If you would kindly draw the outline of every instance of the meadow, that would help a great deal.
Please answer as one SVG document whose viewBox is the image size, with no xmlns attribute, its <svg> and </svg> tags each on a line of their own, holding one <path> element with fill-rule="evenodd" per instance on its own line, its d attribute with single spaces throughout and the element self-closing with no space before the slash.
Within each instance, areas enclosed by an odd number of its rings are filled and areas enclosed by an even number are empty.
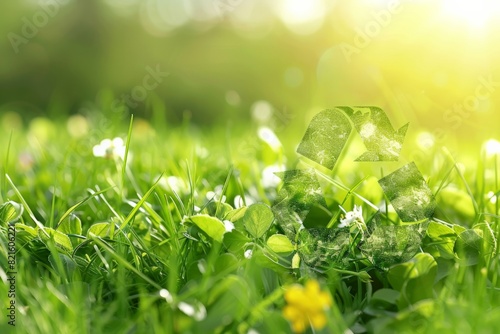
<svg viewBox="0 0 500 334">
<path fill-rule="evenodd" d="M 0 4 L 0 301 L 0 333 L 52 334 L 233 333 L 243 334 L 290 333 L 461 333 L 497 333 L 500 326 L 500 130 L 500 47 L 500 2 L 492 0 L 174 0 L 19 0 Z"/>
<path fill-rule="evenodd" d="M 4 117 L 15 129 L 2 138 L 1 218 L 1 266 L 2 286 L 2 332 L 33 333 L 366 333 L 495 333 L 500 321 L 499 208 L 498 142 L 493 140 L 482 146 L 474 167 L 455 161 L 450 151 L 437 147 L 423 159 L 399 169 L 404 162 L 353 161 L 364 148 L 352 135 L 332 171 L 293 151 L 305 137 L 297 132 L 294 141 L 281 141 L 264 118 L 254 119 L 252 124 L 203 129 L 187 122 L 175 128 L 131 117 L 129 125 L 116 123 L 102 132 L 95 131 L 104 120 L 74 115 L 65 122 L 53 122 L 44 118 L 33 119 L 28 127 L 15 127 L 20 116 L 12 114 Z M 417 146 L 408 139 L 405 146 Z"/>
</svg>

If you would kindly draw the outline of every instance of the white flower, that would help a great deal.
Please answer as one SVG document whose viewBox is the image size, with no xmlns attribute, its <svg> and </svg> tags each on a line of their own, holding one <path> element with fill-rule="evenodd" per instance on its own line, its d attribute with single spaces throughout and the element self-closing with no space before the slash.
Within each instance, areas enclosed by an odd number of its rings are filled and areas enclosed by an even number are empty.
<svg viewBox="0 0 500 334">
<path fill-rule="evenodd" d="M 344 210 L 345 216 L 345 217 L 340 219 L 341 224 L 337 227 L 341 228 L 349 226 L 353 223 L 357 222 L 358 223 L 365 224 L 362 214 L 362 208 L 363 207 L 354 205 L 353 211 L 346 212 L 342 207 L 340 207 L 343 212 Z"/>
<path fill-rule="evenodd" d="M 178 309 L 184 313 L 185 314 L 191 317 L 197 321 L 201 321 L 202 320 L 206 317 L 207 313 L 205 306 L 201 303 L 197 301 L 196 300 L 193 304 L 189 304 L 185 302 L 179 302 L 177 305 Z"/>
<path fill-rule="evenodd" d="M 235 228 L 234 224 L 230 221 L 228 220 L 224 220 L 223 222 L 226 232 L 230 232 L 235 229 Z"/>
<path fill-rule="evenodd" d="M 234 205 L 235 209 L 237 209 L 243 207 L 245 204 L 246 203 L 247 206 L 251 206 L 249 205 L 256 203 L 256 200 L 251 197 L 250 195 L 246 194 L 245 197 L 245 202 L 243 200 L 243 197 L 239 195 L 236 195 L 234 199 Z"/>
<path fill-rule="evenodd" d="M 234 199 L 234 206 L 236 209 L 240 208 L 244 206 L 244 202 L 242 197 L 240 195 L 236 195 Z"/>
<path fill-rule="evenodd" d="M 226 195 L 222 195 L 223 186 L 221 185 L 219 185 L 215 187 L 214 191 L 209 191 L 206 193 L 206 197 L 209 201 L 213 200 L 217 202 L 225 203 L 226 199 Z"/>
<path fill-rule="evenodd" d="M 497 201 L 497 197 L 498 197 L 493 191 L 489 191 L 486 196 L 486 199 L 490 201 L 490 203 L 495 204 Z"/>
<path fill-rule="evenodd" d="M 126 147 L 124 145 L 123 139 L 117 137 L 113 139 L 105 139 L 100 142 L 100 144 L 93 146 L 93 154 L 95 157 L 114 158 L 119 158 L 124 159 Z"/>
<path fill-rule="evenodd" d="M 244 252 L 244 256 L 246 259 L 250 259 L 252 257 L 253 253 L 252 249 L 248 249 Z"/>
<path fill-rule="evenodd" d="M 160 297 L 164 298 L 164 299 L 169 303 L 173 302 L 173 297 L 170 292 L 166 289 L 161 289 L 159 292 Z"/>
</svg>

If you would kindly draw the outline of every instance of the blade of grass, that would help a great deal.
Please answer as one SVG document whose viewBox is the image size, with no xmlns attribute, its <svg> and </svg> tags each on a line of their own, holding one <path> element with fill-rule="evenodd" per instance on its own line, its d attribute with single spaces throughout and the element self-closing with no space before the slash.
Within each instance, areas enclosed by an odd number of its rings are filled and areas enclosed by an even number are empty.
<svg viewBox="0 0 500 334">
<path fill-rule="evenodd" d="M 218 200 L 218 204 L 216 207 L 216 211 L 215 216 L 218 217 L 219 210 L 221 206 L 222 200 L 223 197 L 229 185 L 230 179 L 233 174 L 234 167 L 232 166 L 230 166 L 229 171 L 225 180 L 221 194 Z"/>
<path fill-rule="evenodd" d="M 79 207 L 86 203 L 91 199 L 102 194 L 110 189 L 112 187 L 93 193 L 69 208 L 61 217 L 58 222 L 55 228 L 56 230 L 62 222 L 73 212 Z"/>
<path fill-rule="evenodd" d="M 5 191 L 5 198 L 7 198 L 7 186 L 6 188 L 7 182 L 6 176 L 8 173 L 8 168 L 10 153 L 10 151 L 12 143 L 13 131 L 11 131 L 9 137 L 9 139 L 7 147 L 7 151 L 6 153 L 4 166 L 2 168 L 2 190 L 0 193 L 0 202 L 4 202 L 3 196 L 4 197 L 3 191 L 4 193 Z"/>
<path fill-rule="evenodd" d="M 453 164 L 455 169 L 456 169 L 458 175 L 462 181 L 471 200 L 473 205 L 476 216 L 476 221 L 478 218 L 479 208 L 476 200 L 475 199 L 471 189 L 465 178 L 458 165 L 451 153 L 446 147 L 442 147 L 445 154 L 450 160 Z"/>
<path fill-rule="evenodd" d="M 24 208 L 36 225 L 45 233 L 47 237 L 50 237 L 48 233 L 45 231 L 45 227 L 36 217 L 24 198 L 18 189 L 14 184 L 8 174 L 5 174 L 5 176 L 10 185 L 18 197 L 22 204 L 23 204 Z"/>
<path fill-rule="evenodd" d="M 127 165 L 130 146 L 130 143 L 132 132 L 133 121 L 134 117 L 132 113 L 130 120 L 126 143 L 124 159 L 123 160 L 123 164 L 121 172 L 121 188 L 122 196 L 125 197 L 124 190 L 125 182 L 125 178 Z"/>
<path fill-rule="evenodd" d="M 138 270 L 125 259 L 115 252 L 113 248 L 106 243 L 101 237 L 91 236 L 91 239 L 98 245 L 106 250 L 117 262 L 125 267 L 134 273 L 159 291 L 162 287 L 148 277 Z"/>
<path fill-rule="evenodd" d="M 364 202 L 375 210 L 379 211 L 379 208 L 374 204 L 369 201 L 362 196 L 358 194 L 351 189 L 339 182 L 335 180 L 331 177 L 317 170 L 316 171 L 317 175 L 318 175 L 327 181 L 331 183 L 337 187 L 342 189 L 355 196 Z"/>
<path fill-rule="evenodd" d="M 153 185 L 145 194 L 139 201 L 136 206 L 132 209 L 128 216 L 124 219 L 119 228 L 119 230 L 123 230 L 131 221 L 144 203 L 154 190 L 161 179 L 163 175 L 163 173 L 162 173 Z"/>
<path fill-rule="evenodd" d="M 367 176 L 362 179 L 349 190 L 340 205 L 342 206 L 355 191 L 368 177 L 369 176 Z M 336 221 L 338 221 L 338 218 L 340 214 L 340 211 L 336 211 L 338 212 L 334 215 L 332 217 L 328 223 L 327 226 L 327 228 L 331 228 Z M 378 211 L 379 211 L 378 207 L 377 210 Z"/>
</svg>

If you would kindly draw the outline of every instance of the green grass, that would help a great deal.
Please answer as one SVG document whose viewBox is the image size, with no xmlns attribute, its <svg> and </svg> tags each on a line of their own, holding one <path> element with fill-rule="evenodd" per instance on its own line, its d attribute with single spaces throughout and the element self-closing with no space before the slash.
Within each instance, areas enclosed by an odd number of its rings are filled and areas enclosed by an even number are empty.
<svg viewBox="0 0 500 334">
<path fill-rule="evenodd" d="M 373 332 L 378 333 L 495 333 L 500 325 L 500 266 L 497 242 L 500 233 L 499 202 L 490 199 L 500 194 L 497 159 L 478 154 L 476 166 L 468 165 L 465 170 L 445 151 L 439 149 L 416 163 L 436 198 L 437 206 L 432 219 L 411 225 L 402 224 L 387 202 L 377 180 L 401 167 L 403 163 L 351 163 L 346 156 L 332 173 L 319 168 L 318 188 L 312 183 L 298 191 L 318 190 L 325 201 L 322 209 L 313 194 L 309 199 L 283 199 L 275 187 L 264 184 L 262 172 L 266 166 L 285 163 L 288 170 L 311 166 L 292 153 L 302 134 L 274 149 L 256 137 L 255 132 L 223 129 L 200 130 L 188 124 L 177 128 L 151 126 L 137 119 L 132 127 L 110 126 L 77 138 L 67 133 L 64 123 L 44 123 L 26 130 L 20 129 L 1 139 L 2 174 L 0 178 L 1 232 L 1 291 L 3 312 L 0 333 L 290 333 L 292 328 L 283 316 L 284 294 L 288 285 L 316 279 L 333 298 L 333 306 L 325 312 L 329 323 L 325 328 L 308 332 L 325 333 Z M 7 325 L 8 287 L 5 274 L 8 270 L 8 223 L 23 211 L 16 223 L 16 328 Z M 116 136 L 126 139 L 126 159 L 94 157 L 91 148 L 101 140 Z M 339 204 L 349 212 L 356 205 L 362 205 L 366 231 L 356 227 L 346 230 L 336 228 L 342 213 Z M 291 213 L 298 205 L 310 205 L 308 215 L 301 217 L 307 233 L 288 230 L 300 218 Z M 234 199 L 240 195 L 248 205 L 253 201 L 266 204 L 247 211 L 235 208 Z M 236 230 L 223 234 L 220 230 L 224 220 L 233 221 Z M 289 225 L 277 222 L 290 212 L 284 219 L 296 219 Z M 287 235 L 277 247 L 275 234 Z M 99 128 L 95 121 L 90 128 Z M 217 196 L 210 192 L 219 189 Z"/>
</svg>

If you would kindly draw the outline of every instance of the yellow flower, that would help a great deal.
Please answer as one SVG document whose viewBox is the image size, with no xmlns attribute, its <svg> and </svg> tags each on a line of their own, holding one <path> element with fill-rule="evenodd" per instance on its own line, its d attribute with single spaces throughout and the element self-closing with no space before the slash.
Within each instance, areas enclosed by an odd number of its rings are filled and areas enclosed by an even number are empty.
<svg viewBox="0 0 500 334">
<path fill-rule="evenodd" d="M 319 284 L 316 280 L 309 280 L 304 287 L 300 285 L 292 285 L 285 293 L 284 297 L 287 303 L 287 304 L 283 309 L 283 314 L 286 319 L 290 321 L 294 332 L 299 333 L 304 332 L 309 325 L 316 329 L 321 329 L 325 326 L 327 321 L 325 312 L 332 304 L 332 300 L 330 296 L 327 292 L 321 291 Z"/>
</svg>

